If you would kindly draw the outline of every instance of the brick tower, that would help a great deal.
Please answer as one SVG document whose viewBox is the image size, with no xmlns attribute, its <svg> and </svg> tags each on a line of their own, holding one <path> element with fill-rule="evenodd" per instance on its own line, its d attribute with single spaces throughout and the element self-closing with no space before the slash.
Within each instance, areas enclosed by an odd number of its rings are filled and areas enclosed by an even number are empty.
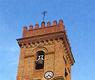
<svg viewBox="0 0 95 80">
<path fill-rule="evenodd" d="M 71 67 L 74 63 L 75 62 L 73 57 L 72 54 L 70 45 L 66 34 L 65 27 L 63 24 L 63 20 L 60 19 L 58 23 L 56 22 L 58 21 L 53 21 L 53 25 L 52 26 L 50 22 L 47 22 L 47 26 L 46 27 L 44 22 L 41 23 L 41 25 L 40 29 L 38 24 L 35 24 L 35 26 L 34 30 L 32 25 L 30 25 L 28 30 L 26 26 L 23 29 L 23 37 L 19 39 L 17 39 L 18 43 L 20 47 L 20 54 L 18 67 L 17 78 L 16 80 L 48 80 L 46 79 L 53 80 L 58 80 L 56 79 L 65 80 L 71 80 Z"/>
</svg>

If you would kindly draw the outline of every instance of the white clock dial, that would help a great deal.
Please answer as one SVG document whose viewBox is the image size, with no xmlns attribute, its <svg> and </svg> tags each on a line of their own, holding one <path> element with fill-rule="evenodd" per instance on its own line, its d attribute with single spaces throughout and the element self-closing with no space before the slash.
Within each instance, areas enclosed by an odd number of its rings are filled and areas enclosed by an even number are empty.
<svg viewBox="0 0 95 80">
<path fill-rule="evenodd" d="M 45 74 L 45 78 L 47 79 L 51 79 L 53 76 L 54 75 L 52 71 L 47 71 Z"/>
</svg>

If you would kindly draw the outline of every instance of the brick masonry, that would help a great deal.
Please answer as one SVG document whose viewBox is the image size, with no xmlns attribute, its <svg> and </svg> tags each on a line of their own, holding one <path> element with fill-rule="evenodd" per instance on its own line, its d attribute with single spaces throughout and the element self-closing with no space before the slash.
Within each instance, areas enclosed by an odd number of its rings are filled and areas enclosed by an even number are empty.
<svg viewBox="0 0 95 80">
<path fill-rule="evenodd" d="M 26 26 L 23 29 L 23 37 L 19 39 L 17 39 L 19 45 L 21 49 L 20 52 L 19 62 L 18 66 L 17 79 L 15 80 L 45 80 L 44 75 L 46 71 L 53 71 L 54 75 L 51 79 L 59 79 L 61 76 L 62 80 L 64 78 L 66 80 L 71 80 L 71 67 L 74 63 L 75 62 L 72 54 L 70 45 L 66 34 L 65 27 L 63 24 L 63 20 L 60 19 L 58 24 L 57 21 L 53 21 L 53 25 L 52 26 L 50 22 L 47 22 L 47 26 L 46 27 L 44 22 L 41 23 L 41 25 L 40 29 L 38 24 L 35 24 L 35 26 L 34 30 L 32 25 L 29 26 L 29 31 Z M 44 64 L 44 69 L 36 70 L 35 67 L 35 63 L 37 56 L 37 52 L 39 51 L 43 51 L 45 55 Z M 65 69 L 67 70 L 68 74 L 69 75 L 65 77 Z"/>
</svg>

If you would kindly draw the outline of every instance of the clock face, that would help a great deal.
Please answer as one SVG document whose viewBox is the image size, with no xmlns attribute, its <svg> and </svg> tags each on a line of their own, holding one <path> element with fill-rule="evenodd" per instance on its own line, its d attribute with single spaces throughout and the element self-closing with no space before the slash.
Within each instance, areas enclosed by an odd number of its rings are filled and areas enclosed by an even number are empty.
<svg viewBox="0 0 95 80">
<path fill-rule="evenodd" d="M 51 79 L 53 76 L 54 75 L 52 71 L 47 71 L 44 76 L 46 79 Z"/>
</svg>

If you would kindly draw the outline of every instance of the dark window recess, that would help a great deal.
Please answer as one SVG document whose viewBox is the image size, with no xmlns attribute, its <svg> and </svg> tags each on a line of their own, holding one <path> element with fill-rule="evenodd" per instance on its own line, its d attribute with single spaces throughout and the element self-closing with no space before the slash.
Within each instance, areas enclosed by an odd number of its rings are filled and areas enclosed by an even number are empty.
<svg viewBox="0 0 95 80">
<path fill-rule="evenodd" d="M 68 74 L 66 68 L 65 70 L 65 78 Z"/>
<path fill-rule="evenodd" d="M 26 45 L 25 42 L 24 45 Z"/>
<path fill-rule="evenodd" d="M 48 40 L 45 41 L 48 42 Z"/>
<path fill-rule="evenodd" d="M 30 45 L 30 43 L 27 44 Z"/>
<path fill-rule="evenodd" d="M 61 40 L 63 40 L 63 37 L 60 37 Z"/>
<path fill-rule="evenodd" d="M 36 66 L 35 68 L 38 69 L 43 69 L 44 67 L 44 56 L 45 56 L 43 51 L 38 51 L 37 54 L 37 58 L 35 62 Z"/>
<path fill-rule="evenodd" d="M 20 48 L 22 45 L 23 44 L 19 44 Z"/>
</svg>

